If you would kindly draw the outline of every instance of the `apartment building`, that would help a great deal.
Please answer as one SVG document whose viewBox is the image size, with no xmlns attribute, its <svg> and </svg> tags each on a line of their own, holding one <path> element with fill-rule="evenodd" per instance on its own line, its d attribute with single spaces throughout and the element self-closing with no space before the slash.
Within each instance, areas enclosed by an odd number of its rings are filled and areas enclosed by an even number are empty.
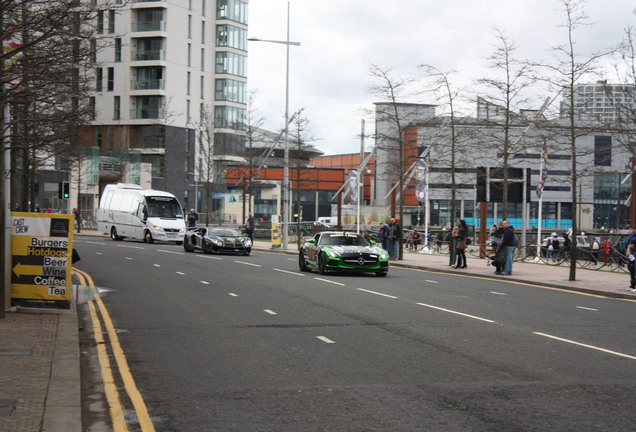
<svg viewBox="0 0 636 432">
<path fill-rule="evenodd" d="M 84 130 L 83 145 L 87 147 L 85 174 L 76 180 L 86 184 L 79 188 L 89 195 L 99 194 L 105 184 L 116 182 L 134 183 L 175 194 L 185 207 L 200 207 L 200 184 L 201 180 L 223 183 L 223 167 L 227 160 L 237 161 L 245 149 L 242 128 L 247 99 L 247 0 L 117 0 L 105 2 L 95 21 L 98 37 L 91 41 L 94 52 L 91 65 L 94 76 L 94 90 L 90 102 L 94 108 L 91 124 Z M 215 173 L 212 178 L 201 178 L 202 171 Z M 99 5 L 101 0 L 91 0 Z"/>
<path fill-rule="evenodd" d="M 596 120 L 606 123 L 612 123 L 620 120 L 625 121 L 632 122 L 636 108 L 636 86 L 632 85 L 608 83 L 604 80 L 593 83 L 580 84 L 576 86 L 574 93 L 574 112 L 577 118 L 583 119 Z M 560 108 L 561 118 L 567 118 L 570 111 L 568 93 L 564 92 Z"/>
</svg>

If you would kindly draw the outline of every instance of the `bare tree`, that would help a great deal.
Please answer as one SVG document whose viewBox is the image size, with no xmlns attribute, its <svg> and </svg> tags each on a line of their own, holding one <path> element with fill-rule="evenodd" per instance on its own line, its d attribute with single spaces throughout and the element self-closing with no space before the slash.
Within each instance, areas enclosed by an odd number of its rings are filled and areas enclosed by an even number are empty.
<svg viewBox="0 0 636 432">
<path fill-rule="evenodd" d="M 576 93 L 579 85 L 600 76 L 602 72 L 597 62 L 609 53 L 603 52 L 584 53 L 576 43 L 576 33 L 579 28 L 590 25 L 589 19 L 584 8 L 584 2 L 580 0 L 561 0 L 565 21 L 560 27 L 564 29 L 566 42 L 551 49 L 552 60 L 544 63 L 535 63 L 534 66 L 546 72 L 540 78 L 549 84 L 563 95 L 561 114 L 565 121 L 562 125 L 552 128 L 556 140 L 560 142 L 560 147 L 569 149 L 571 174 L 570 179 L 572 210 L 572 229 L 574 238 L 572 242 L 569 280 L 576 280 L 576 266 L 578 251 L 576 236 L 578 232 L 577 209 L 579 204 L 577 195 L 579 182 L 585 168 L 579 162 L 583 150 L 577 146 L 577 140 L 581 137 L 590 134 L 589 119 L 585 112 L 581 112 L 581 107 L 576 105 Z"/>
<path fill-rule="evenodd" d="M 489 134 L 490 140 L 495 140 L 494 144 L 502 154 L 501 162 L 503 173 L 503 191 L 502 215 L 505 220 L 507 217 L 510 158 L 518 149 L 520 141 L 512 137 L 514 127 L 518 127 L 523 120 L 516 112 L 523 104 L 527 104 L 528 100 L 524 95 L 530 85 L 535 81 L 531 79 L 530 66 L 515 57 L 516 47 L 514 43 L 502 29 L 494 28 L 493 33 L 496 40 L 493 46 L 493 52 L 486 58 L 489 68 L 493 70 L 493 76 L 479 79 L 479 84 L 484 84 L 489 91 L 487 95 L 489 102 L 496 104 L 498 108 L 492 117 L 488 114 L 479 120 L 484 120 L 487 124 L 503 131 L 500 140 L 497 134 Z"/>
<path fill-rule="evenodd" d="M 418 120 L 410 111 L 409 104 L 404 103 L 404 99 L 414 95 L 410 86 L 414 82 L 413 78 L 394 75 L 390 69 L 370 62 L 369 67 L 369 75 L 376 80 L 377 84 L 372 85 L 369 89 L 373 95 L 380 98 L 382 103 L 376 103 L 376 120 L 384 123 L 388 126 L 382 129 L 376 128 L 376 151 L 383 153 L 383 157 L 376 158 L 379 163 L 387 165 L 384 169 L 385 177 L 380 179 L 397 185 L 400 198 L 398 204 L 398 218 L 403 225 L 404 207 L 405 141 L 405 132 L 409 122 Z M 400 236 L 398 258 L 403 260 L 403 240 Z"/>
<path fill-rule="evenodd" d="M 246 185 L 246 191 L 248 202 L 248 213 L 252 213 L 252 206 L 254 187 L 254 178 L 261 162 L 262 163 L 259 153 L 262 149 L 255 146 L 257 138 L 257 132 L 263 124 L 264 120 L 254 107 L 255 92 L 253 90 L 249 95 L 246 113 L 245 131 L 246 135 L 245 155 L 244 156 L 246 167 L 246 171 L 243 177 L 243 181 Z M 245 220 L 245 215 L 242 216 Z"/>
</svg>

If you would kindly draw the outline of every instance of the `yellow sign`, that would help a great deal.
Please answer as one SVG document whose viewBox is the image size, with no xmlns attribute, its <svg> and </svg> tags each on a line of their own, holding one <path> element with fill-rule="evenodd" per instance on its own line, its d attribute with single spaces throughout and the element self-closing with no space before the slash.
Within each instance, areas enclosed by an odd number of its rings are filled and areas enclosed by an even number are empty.
<svg viewBox="0 0 636 432">
<path fill-rule="evenodd" d="M 280 215 L 272 215 L 271 220 L 271 234 L 272 248 L 279 247 L 282 245 Z"/>
<path fill-rule="evenodd" d="M 53 306 L 65 308 L 70 308 L 73 227 L 74 215 L 52 214 L 26 213 L 15 212 L 10 214 L 12 219 L 11 232 L 11 292 L 12 304 L 17 304 L 29 306 Z"/>
</svg>

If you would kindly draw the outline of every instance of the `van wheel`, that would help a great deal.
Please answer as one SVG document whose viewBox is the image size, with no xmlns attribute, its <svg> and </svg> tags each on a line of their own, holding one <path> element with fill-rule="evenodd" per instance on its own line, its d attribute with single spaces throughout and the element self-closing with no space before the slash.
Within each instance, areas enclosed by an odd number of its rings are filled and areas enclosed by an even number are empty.
<svg viewBox="0 0 636 432">
<path fill-rule="evenodd" d="M 122 237 L 117 235 L 117 231 L 115 227 L 112 227 L 111 230 L 111 238 L 113 241 L 117 241 L 122 240 Z"/>
<path fill-rule="evenodd" d="M 154 241 L 150 232 L 151 231 L 146 231 L 144 235 L 144 243 L 153 243 L 153 241 Z"/>
</svg>

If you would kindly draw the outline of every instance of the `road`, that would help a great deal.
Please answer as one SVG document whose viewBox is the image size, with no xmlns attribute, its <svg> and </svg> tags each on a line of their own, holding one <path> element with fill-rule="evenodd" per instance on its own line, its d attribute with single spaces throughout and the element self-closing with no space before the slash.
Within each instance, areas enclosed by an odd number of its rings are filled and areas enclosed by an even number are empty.
<svg viewBox="0 0 636 432">
<path fill-rule="evenodd" d="M 256 251 L 249 257 L 203 255 L 183 252 L 183 247 L 80 237 L 75 243 L 83 259 L 74 266 L 91 275 L 115 326 L 133 378 L 158 431 L 635 431 L 636 417 L 632 413 L 636 391 L 636 307 L 634 303 L 509 282 L 405 269 L 392 268 L 387 277 L 299 273 L 296 256 Z M 109 419 L 96 413 L 106 402 L 98 401 L 100 373 L 85 339 L 86 390 L 93 405 L 85 411 L 96 430 Z M 90 317 L 83 312 L 84 328 L 90 328 Z"/>
</svg>

